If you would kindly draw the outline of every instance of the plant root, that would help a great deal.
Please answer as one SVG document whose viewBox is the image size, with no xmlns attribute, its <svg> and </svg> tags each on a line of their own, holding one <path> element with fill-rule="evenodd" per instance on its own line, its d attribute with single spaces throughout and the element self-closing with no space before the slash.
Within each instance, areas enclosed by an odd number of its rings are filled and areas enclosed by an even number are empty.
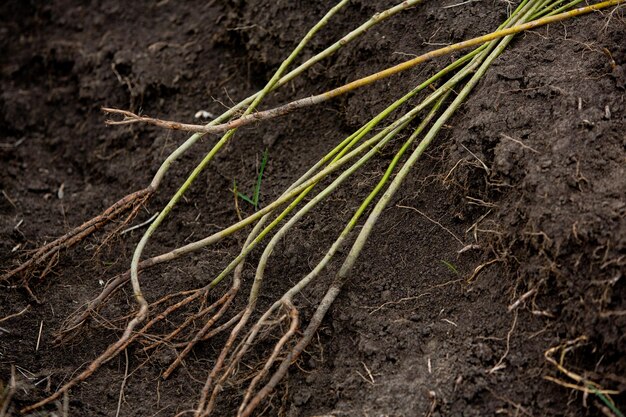
<svg viewBox="0 0 626 417">
<path fill-rule="evenodd" d="M 326 313 L 340 292 L 342 284 L 336 280 L 331 285 L 315 312 L 302 336 L 293 348 L 283 360 L 268 382 L 264 385 L 250 401 L 250 402 L 239 410 L 238 417 L 249 417 L 256 407 L 271 393 L 286 374 L 290 366 L 298 359 L 300 355 L 309 344 L 319 328 Z"/>
<path fill-rule="evenodd" d="M 45 264 L 46 265 L 40 276 L 42 280 L 50 271 L 56 263 L 60 252 L 71 247 L 80 242 L 96 231 L 102 228 L 117 218 L 123 213 L 131 209 L 134 214 L 150 197 L 154 191 L 151 187 L 147 188 L 137 191 L 126 196 L 115 203 L 99 215 L 86 222 L 53 241 L 36 250 L 29 259 L 0 277 L 0 282 L 8 281 L 13 277 L 17 275 L 24 275 L 23 283 L 26 285 L 30 276 L 34 273 L 36 269 Z"/>
<path fill-rule="evenodd" d="M 280 339 L 275 346 L 272 353 L 261 370 L 259 371 L 250 384 L 245 394 L 239 409 L 238 414 L 239 416 L 247 408 L 256 387 L 261 380 L 266 376 L 281 352 L 286 343 L 294 336 L 297 331 L 299 324 L 299 311 L 290 303 L 284 305 L 289 311 L 289 315 L 291 322 L 288 330 Z"/>
<path fill-rule="evenodd" d="M 232 327 L 226 342 L 208 375 L 195 411 L 197 417 L 209 415 L 215 407 L 217 399 L 225 384 L 233 380 L 245 354 L 262 339 L 272 336 L 280 329 L 281 334 L 264 363 L 244 379 L 250 381 L 237 412 L 237 417 L 249 417 L 262 402 L 266 401 L 316 334 L 327 312 L 350 277 L 352 269 L 377 221 L 410 171 L 445 124 L 471 92 L 493 61 L 507 46 L 513 34 L 542 25 L 625 2 L 626 0 L 613 0 L 528 22 L 549 1 L 537 0 L 521 3 L 514 19 L 505 22 L 503 30 L 429 53 L 320 95 L 298 100 L 278 108 L 254 113 L 256 106 L 281 80 L 280 76 L 290 61 L 286 62 L 241 117 L 228 121 L 229 115 L 213 124 L 199 127 L 149 118 L 121 110 L 107 109 L 103 111 L 123 116 L 123 120 L 108 124 L 149 123 L 172 129 L 190 130 L 204 134 L 229 131 L 205 158 L 147 231 L 136 250 L 130 272 L 116 276 L 91 303 L 68 320 L 60 335 L 66 334 L 78 328 L 108 300 L 114 292 L 130 279 L 140 308 L 130 319 L 121 337 L 112 344 L 83 371 L 52 395 L 22 410 L 28 412 L 58 399 L 136 341 L 143 339 L 145 352 L 166 346 L 181 350 L 161 377 L 169 378 L 198 343 Z M 234 133 L 233 129 L 266 118 L 276 117 L 296 109 L 319 103 L 405 70 L 438 56 L 467 47 L 482 45 L 463 62 L 472 61 L 460 73 L 453 77 L 418 107 L 391 126 L 386 133 L 348 153 L 354 139 L 355 143 L 376 124 L 368 124 L 348 139 L 344 148 L 333 150 L 324 163 L 337 156 L 327 167 L 316 173 L 314 168 L 276 200 L 252 215 L 217 233 L 164 254 L 139 262 L 144 247 L 151 235 L 217 151 Z M 228 319 L 224 319 L 240 289 L 242 271 L 246 255 L 301 201 L 314 186 L 371 146 L 372 155 L 415 118 L 418 112 L 439 99 L 431 115 L 426 118 L 396 156 L 384 178 L 368 197 L 318 267 L 270 307 L 250 328 L 245 328 L 255 311 L 266 262 L 276 243 L 296 221 L 323 198 L 371 157 L 368 153 L 315 197 L 280 230 L 274 236 L 261 257 L 248 302 L 244 309 Z M 149 305 L 141 294 L 138 271 L 171 260 L 214 243 L 258 221 L 239 256 L 209 284 L 202 288 L 170 294 Z M 410 155 L 368 217 L 344 262 L 321 300 L 303 333 L 299 334 L 300 314 L 291 299 L 317 276 L 357 224 L 358 220 L 388 180 L 403 154 L 431 120 L 458 82 L 472 73 L 471 78 Z M 131 214 L 157 189 L 154 185 L 144 190 L 146 194 L 127 201 L 123 199 L 99 216 L 37 251 L 31 260 L 0 278 L 6 280 L 19 273 L 30 272 L 45 264 L 44 275 L 55 265 L 60 250 L 78 242 L 126 210 L 133 208 Z M 613 393 L 566 369 L 563 364 L 564 354 L 585 340 L 578 340 L 547 350 L 545 359 L 576 384 L 550 379 L 562 385 L 605 395 Z M 179 316 L 198 304 L 198 309 L 184 317 L 181 323 L 163 337 L 148 334 L 153 327 L 175 313 Z M 232 286 L 218 299 L 206 307 L 209 292 L 235 268 Z M 289 207 L 261 232 L 265 220 L 279 207 L 289 203 Z M 188 145 L 184 144 L 179 148 L 181 154 L 202 135 L 193 135 Z M 498 261 L 494 260 L 477 268 L 470 280 L 474 279 L 484 267 Z M 159 313 L 136 330 L 147 317 L 149 310 Z M 204 324 L 195 333 L 188 329 L 201 320 Z M 553 357 L 560 351 L 562 357 L 558 363 Z M 287 322 L 287 329 L 280 327 Z"/>
<path fill-rule="evenodd" d="M 208 294 L 208 288 L 201 288 L 190 293 L 186 291 L 187 296 L 182 300 L 168 307 L 149 321 L 139 330 L 135 332 L 135 327 L 144 320 L 147 315 L 147 309 L 140 309 L 127 326 L 123 334 L 116 342 L 112 344 L 82 372 L 64 385 L 53 394 L 36 403 L 26 407 L 21 410 L 22 414 L 28 412 L 50 403 L 58 399 L 62 395 L 73 387 L 87 379 L 103 365 L 115 357 L 132 343 L 140 337 L 147 335 L 147 331 L 156 324 L 166 319 L 169 315 L 196 300 Z"/>
<path fill-rule="evenodd" d="M 10 379 L 7 386 L 5 387 L 0 386 L 0 417 L 5 417 L 9 415 L 10 409 L 10 405 L 13 397 L 16 391 L 16 382 L 15 367 L 13 364 L 11 367 L 11 374 Z"/>
<path fill-rule="evenodd" d="M 589 339 L 585 336 L 581 336 L 573 340 L 567 341 L 560 345 L 550 348 L 544 352 L 544 357 L 546 361 L 555 367 L 558 371 L 576 383 L 566 382 L 557 378 L 546 375 L 544 379 L 548 380 L 564 387 L 583 392 L 586 394 L 597 393 L 604 395 L 619 395 L 622 391 L 604 389 L 598 384 L 566 368 L 564 364 L 565 356 L 567 353 L 585 344 Z M 558 354 L 559 359 L 558 361 L 553 357 Z"/>
<path fill-rule="evenodd" d="M 256 387 L 267 374 L 289 340 L 296 334 L 299 324 L 299 312 L 287 297 L 283 298 L 272 306 L 256 323 L 233 351 L 233 345 L 240 331 L 245 325 L 254 307 L 249 306 L 242 312 L 242 316 L 236 328 L 232 331 L 228 341 L 223 348 L 217 361 L 208 377 L 196 411 L 196 416 L 207 416 L 213 411 L 218 396 L 227 380 L 232 378 L 239 366 L 241 360 L 245 354 L 254 344 L 256 338 L 263 327 L 270 326 L 263 330 L 265 334 L 269 334 L 285 317 L 284 315 L 276 320 L 269 320 L 279 305 L 287 310 L 287 316 L 290 320 L 289 330 L 283 333 L 263 367 L 253 376 L 252 380 L 245 393 L 239 411 L 238 416 L 251 399 Z M 226 360 L 230 352 L 230 360 Z M 281 316 L 280 312 L 276 314 Z"/>
<path fill-rule="evenodd" d="M 133 333 L 134 329 L 145 317 L 147 313 L 146 309 L 141 309 L 136 316 L 128 325 L 122 336 L 118 341 L 110 345 L 100 356 L 90 363 L 88 367 L 77 376 L 65 384 L 53 394 L 43 399 L 36 403 L 23 408 L 19 411 L 23 414 L 29 412 L 55 401 L 68 392 L 72 388 L 89 377 L 104 364 L 116 356 L 128 346 L 132 340 L 136 339 L 137 335 Z"/>
<path fill-rule="evenodd" d="M 178 366 L 196 344 L 204 338 L 214 325 L 223 315 L 227 311 L 239 290 L 240 286 L 240 282 L 236 280 L 229 291 L 225 295 L 212 305 L 203 311 L 212 311 L 220 305 L 222 305 L 218 312 L 209 319 L 205 324 L 186 345 L 183 350 L 174 361 L 162 375 L 163 379 L 167 379 Z"/>
</svg>

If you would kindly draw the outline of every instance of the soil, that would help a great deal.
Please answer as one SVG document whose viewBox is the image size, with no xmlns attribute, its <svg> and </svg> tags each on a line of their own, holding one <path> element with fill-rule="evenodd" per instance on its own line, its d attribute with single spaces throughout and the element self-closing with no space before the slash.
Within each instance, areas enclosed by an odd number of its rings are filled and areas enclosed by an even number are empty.
<svg viewBox="0 0 626 417">
<path fill-rule="evenodd" d="M 565 354 L 562 366 L 607 389 L 626 391 L 626 22 L 623 8 L 613 13 L 598 13 L 521 34 L 495 63 L 458 113 L 452 119 L 381 218 L 363 252 L 352 277 L 328 313 L 315 339 L 257 414 L 297 416 L 442 416 L 523 415 L 566 416 L 613 415 L 598 396 L 581 392 L 546 379 L 575 383 L 544 358 L 545 351 L 585 336 Z M 145 126 L 106 127 L 101 106 L 116 107 L 188 123 L 199 109 L 218 114 L 231 104 L 260 89 L 307 30 L 326 12 L 327 2 L 298 1 L 78 2 L 5 1 L 0 4 L 0 270 L 7 271 L 26 259 L 29 252 L 101 212 L 121 197 L 148 185 L 164 157 L 186 138 L 186 134 Z M 130 289 L 125 287 L 72 340 L 54 344 L 54 334 L 72 312 L 98 295 L 106 281 L 127 269 L 141 229 L 108 240 L 102 231 L 61 254 L 50 275 L 30 280 L 31 295 L 16 283 L 1 284 L 0 319 L 28 307 L 28 311 L 0 323 L 0 385 L 7 386 L 12 365 L 17 369 L 17 386 L 8 414 L 49 395 L 120 336 L 124 317 L 135 309 Z M 159 254 L 228 226 L 238 220 L 231 191 L 234 178 L 243 191 L 253 190 L 261 154 L 268 149 L 269 161 L 262 185 L 260 205 L 270 202 L 338 142 L 453 57 L 447 57 L 314 108 L 246 128 L 213 161 L 148 245 L 145 257 Z M 426 2 L 387 21 L 266 99 L 266 108 L 331 88 L 405 60 L 411 55 L 492 31 L 506 16 L 509 1 L 461 2 L 449 0 Z M 224 337 L 199 344 L 180 370 L 167 380 L 159 378 L 175 354 L 170 348 L 149 355 L 137 343 L 70 392 L 69 415 L 116 416 L 120 387 L 125 379 L 120 416 L 172 415 L 193 408 Z M 275 300 L 320 259 L 395 153 L 391 146 L 289 233 L 272 256 L 258 310 Z M 203 251 L 152 269 L 142 275 L 147 298 L 153 301 L 169 293 L 199 287 L 228 264 L 246 238 L 241 233 Z M 309 57 L 379 11 L 393 5 L 393 1 L 355 0 L 310 43 L 302 57 Z M 216 139 L 209 136 L 173 166 L 163 186 L 133 221 L 137 225 L 159 211 Z M 335 261 L 322 280 L 297 299 L 304 327 L 338 265 Z M 234 415 L 249 371 L 241 370 L 240 383 L 225 388 L 216 415 Z M 260 250 L 248 257 L 244 286 L 249 286 Z M 272 340 L 261 344 L 244 366 L 255 367 Z M 54 404 L 31 415 L 60 415 L 63 405 Z M 626 394 L 611 395 L 618 409 L 626 410 Z M 242 214 L 251 214 L 254 208 L 240 201 Z"/>
</svg>

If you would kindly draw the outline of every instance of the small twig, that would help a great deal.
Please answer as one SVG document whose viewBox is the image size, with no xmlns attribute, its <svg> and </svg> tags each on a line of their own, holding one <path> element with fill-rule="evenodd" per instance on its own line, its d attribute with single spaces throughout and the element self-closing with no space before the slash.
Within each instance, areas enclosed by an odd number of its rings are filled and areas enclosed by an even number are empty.
<svg viewBox="0 0 626 417">
<path fill-rule="evenodd" d="M 492 210 L 490 209 L 484 214 L 475 222 L 464 232 L 467 233 L 468 233 L 473 229 L 477 228 L 478 224 L 483 220 L 490 214 Z"/>
<path fill-rule="evenodd" d="M 531 417 L 535 417 L 530 412 L 519 404 L 507 398 L 500 395 L 499 395 L 491 389 L 487 387 L 487 389 L 493 396 L 499 400 L 508 404 L 516 409 L 515 417 L 516 416 L 518 416 L 520 412 L 527 416 Z"/>
<path fill-rule="evenodd" d="M 372 311 L 368 314 L 372 315 L 377 312 L 390 305 L 400 304 L 400 303 L 408 301 L 412 301 L 417 300 L 425 296 L 430 295 L 432 294 L 427 292 L 426 292 L 415 296 L 402 298 L 398 300 L 385 302 L 381 305 L 377 307 L 374 307 Z M 369 307 L 367 308 L 371 308 L 373 307 Z"/>
<path fill-rule="evenodd" d="M 449 324 L 455 326 L 453 327 L 458 327 L 458 325 L 454 322 L 448 319 L 444 318 L 441 319 L 441 320 Z"/>
<path fill-rule="evenodd" d="M 481 248 L 481 246 L 477 244 L 470 244 L 465 246 L 456 253 L 461 254 L 471 250 L 477 250 Z"/>
<path fill-rule="evenodd" d="M 448 179 L 459 165 L 464 161 L 465 161 L 465 158 L 459 159 L 450 170 L 447 175 L 443 178 L 442 183 L 444 184 L 446 183 Z"/>
<path fill-rule="evenodd" d="M 372 381 L 365 377 L 362 373 L 357 370 L 355 371 L 359 376 L 364 381 L 369 384 L 374 385 L 374 383 L 372 383 Z"/>
<path fill-rule="evenodd" d="M 62 417 L 68 417 L 69 415 L 69 393 L 67 392 L 65 392 L 63 398 Z"/>
<path fill-rule="evenodd" d="M 542 377 L 544 379 L 553 382 L 566 388 L 577 390 L 582 392 L 586 394 L 590 394 L 595 393 L 589 388 L 585 387 L 563 381 L 557 378 L 546 375 Z M 596 392 L 605 395 L 618 395 L 621 391 L 613 390 L 597 390 Z"/>
<path fill-rule="evenodd" d="M 488 175 L 490 172 L 490 171 L 486 164 L 475 154 L 465 146 L 463 144 L 459 144 L 469 153 L 477 160 L 487 173 Z"/>
<path fill-rule="evenodd" d="M 239 221 L 243 220 L 240 210 L 239 205 L 239 194 L 237 189 L 237 185 L 235 180 L 233 180 L 233 189 L 232 191 L 233 193 L 235 210 Z"/>
<path fill-rule="evenodd" d="M 39 350 L 42 333 L 44 321 L 42 320 L 39 327 L 39 331 L 37 340 L 36 345 L 36 349 L 34 350 L 38 351 Z"/>
<path fill-rule="evenodd" d="M 120 388 L 118 399 L 117 409 L 116 412 L 115 417 L 119 417 L 121 408 L 122 401 L 124 396 L 124 390 L 126 381 L 128 377 L 129 364 L 128 351 L 127 349 L 124 350 L 125 356 L 125 370 L 123 379 Z"/>
<path fill-rule="evenodd" d="M 518 144 L 522 147 L 531 151 L 537 154 L 541 153 L 540 152 L 529 146 L 525 144 L 521 141 L 507 135 L 503 133 L 501 133 L 501 137 L 502 137 L 513 142 Z"/>
<path fill-rule="evenodd" d="M 20 312 L 9 315 L 1 319 L 0 318 L 0 323 L 1 323 L 10 319 L 13 318 L 20 316 L 25 313 L 30 309 L 30 305 L 27 305 L 25 308 L 20 311 Z"/>
<path fill-rule="evenodd" d="M 472 3 L 473 3 L 481 0 L 467 0 L 459 3 L 446 6 L 443 6 L 442 9 L 448 9 L 457 7 Z"/>
<path fill-rule="evenodd" d="M 454 233 L 444 226 L 439 222 L 431 218 L 427 215 L 421 211 L 414 207 L 401 205 L 396 205 L 396 207 L 401 208 L 413 210 L 424 217 L 428 220 L 437 225 L 447 232 L 448 233 L 460 243 L 465 247 L 465 243 Z"/>
<path fill-rule="evenodd" d="M 47 376 L 38 381 L 33 384 L 35 386 L 37 386 L 43 383 L 44 382 L 48 381 L 49 384 L 50 376 L 50 375 Z"/>
<path fill-rule="evenodd" d="M 16 365 L 15 367 L 18 372 L 26 379 L 30 381 L 34 380 L 36 379 L 36 375 L 32 372 L 25 368 Z"/>
<path fill-rule="evenodd" d="M 2 190 L 2 194 L 9 203 L 14 209 L 17 209 L 17 207 L 13 201 L 8 195 L 5 190 Z"/>
<path fill-rule="evenodd" d="M 19 147 L 26 139 L 26 137 L 22 137 L 22 138 L 18 140 L 14 143 L 0 143 L 0 149 L 13 149 Z"/>
<path fill-rule="evenodd" d="M 480 273 L 486 267 L 492 264 L 501 261 L 499 260 L 501 259 L 497 258 L 482 264 L 475 268 L 474 272 L 472 274 L 468 279 L 467 282 L 472 282 Z"/>
<path fill-rule="evenodd" d="M 518 317 L 518 310 L 515 310 L 514 315 L 512 326 L 507 334 L 506 341 L 506 347 L 505 351 L 498 361 L 495 366 L 488 371 L 489 375 L 505 367 L 503 363 L 508 354 L 510 350 L 510 340 L 516 326 Z"/>
<path fill-rule="evenodd" d="M 375 381 L 372 373 L 365 363 L 363 362 L 361 362 L 367 373 L 371 381 L 371 384 L 374 385 L 375 385 Z"/>
<path fill-rule="evenodd" d="M 536 289 L 532 289 L 530 290 L 524 294 L 517 300 L 508 307 L 508 311 L 510 312 L 515 309 L 527 299 L 531 296 L 535 294 L 537 291 Z"/>
<path fill-rule="evenodd" d="M 11 367 L 11 375 L 8 386 L 4 392 L 0 392 L 0 417 L 7 417 L 8 415 L 9 407 L 14 394 L 16 390 L 16 384 L 15 367 L 13 364 Z"/>
</svg>

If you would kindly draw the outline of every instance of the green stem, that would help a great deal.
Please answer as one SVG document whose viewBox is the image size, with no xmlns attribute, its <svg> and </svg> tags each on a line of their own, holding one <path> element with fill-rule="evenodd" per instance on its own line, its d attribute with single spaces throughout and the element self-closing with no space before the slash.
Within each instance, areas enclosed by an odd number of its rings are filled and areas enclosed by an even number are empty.
<svg viewBox="0 0 626 417">
<path fill-rule="evenodd" d="M 376 14 L 366 22 L 336 42 L 332 45 L 308 60 L 284 76 L 272 87 L 272 91 L 284 85 L 298 76 L 318 62 L 332 55 L 346 45 L 359 37 L 372 27 L 402 11 L 415 6 L 423 0 L 409 0 L 401 3 L 387 10 Z M 152 189 L 157 189 L 172 163 L 180 157 L 200 139 L 206 134 L 197 132 L 190 137 L 173 152 L 168 157 L 163 163 L 155 175 L 151 183 Z M 261 92 L 257 92 L 243 100 L 215 119 L 206 125 L 210 126 L 217 125 L 226 121 L 255 100 Z"/>
<path fill-rule="evenodd" d="M 432 104 L 478 66 L 479 61 L 474 61 L 461 72 L 455 75 L 438 89 L 427 97 L 423 102 L 382 131 L 356 148 L 340 159 L 336 160 L 319 172 L 284 194 L 279 198 L 250 216 L 217 233 L 169 252 L 147 260 L 148 266 L 175 259 L 186 254 L 200 249 L 216 242 L 236 232 L 297 197 L 311 186 L 317 183 L 339 169 L 366 149 L 378 142 L 392 130 L 413 117 L 422 110 Z M 225 275 L 221 274 L 211 285 L 217 284 Z M 490 49 L 484 49 L 481 54 L 487 53 Z M 281 219 L 288 213 L 283 213 Z M 289 211 L 293 209 L 294 205 Z"/>
<path fill-rule="evenodd" d="M 345 261 L 337 275 L 336 284 L 340 287 L 344 282 L 359 256 L 381 213 L 399 188 L 411 169 L 431 143 L 445 123 L 449 120 L 474 88 L 495 59 L 499 56 L 513 39 L 513 35 L 509 35 L 501 40 L 492 42 L 492 44 L 498 43 L 494 50 L 488 56 L 451 104 L 438 119 L 405 163 L 375 207 L 364 225 Z M 521 20 L 529 19 L 542 2 L 535 1 L 528 4 L 532 5 Z"/>
<path fill-rule="evenodd" d="M 162 222 L 202 171 L 220 149 L 235 133 L 235 129 L 232 129 L 224 135 L 204 158 L 175 194 L 152 224 L 151 224 L 142 237 L 135 250 L 132 258 L 130 271 L 131 281 L 135 298 L 140 307 L 140 311 L 147 311 L 147 303 L 142 293 L 138 277 L 138 266 L 143 251 L 150 237 Z M 307 34 L 301 41 L 285 61 L 284 61 L 264 88 L 254 99 L 244 114 L 244 116 L 252 113 L 264 97 L 272 90 L 288 67 L 291 63 L 315 34 L 319 30 L 326 25 L 330 18 L 346 4 L 349 0 L 341 0 L 338 4 L 329 11 Z M 174 152 L 179 154 L 185 150 L 179 152 L 180 148 Z"/>
<path fill-rule="evenodd" d="M 296 345 L 289 353 L 272 376 L 269 381 L 255 396 L 256 402 L 251 403 L 244 411 L 243 415 L 249 415 L 254 409 L 253 404 L 257 404 L 271 392 L 282 379 L 291 365 L 310 342 L 321 323 L 326 313 L 338 295 L 361 251 L 378 218 L 404 180 L 411 168 L 417 161 L 448 119 L 451 117 L 475 86 L 496 57 L 501 53 L 511 40 L 512 35 L 499 41 L 490 42 L 491 45 L 500 42 L 481 65 L 477 72 L 468 82 L 450 106 L 446 109 L 426 135 L 398 173 L 387 190 L 376 205 L 370 214 L 335 279 L 318 306 L 303 335 Z M 521 20 L 530 16 L 535 9 L 536 3 L 532 3 L 530 9 Z M 513 18 L 510 23 L 514 25 L 517 18 Z"/>
</svg>

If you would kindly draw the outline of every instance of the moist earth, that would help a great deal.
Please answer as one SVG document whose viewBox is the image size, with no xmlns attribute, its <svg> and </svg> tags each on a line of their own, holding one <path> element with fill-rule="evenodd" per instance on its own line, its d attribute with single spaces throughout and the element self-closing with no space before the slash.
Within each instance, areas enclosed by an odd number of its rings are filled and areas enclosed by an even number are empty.
<svg viewBox="0 0 626 417">
<path fill-rule="evenodd" d="M 546 360 L 546 351 L 575 340 L 563 358 L 563 367 L 609 390 L 626 391 L 626 22 L 623 8 L 558 23 L 519 35 L 497 60 L 412 173 L 378 223 L 350 279 L 326 317 L 315 339 L 257 414 L 297 416 L 439 416 L 526 415 L 565 416 L 614 415 L 599 397 L 564 386 L 575 383 Z M 188 123 L 200 109 L 216 114 L 262 88 L 289 52 L 330 6 L 321 1 L 96 2 L 94 3 L 4 1 L 0 6 L 0 270 L 7 271 L 28 257 L 29 252 L 91 218 L 128 193 L 146 187 L 162 161 L 187 135 L 140 125 L 106 127 L 100 107 L 115 107 Z M 61 254 L 50 275 L 29 281 L 30 293 L 17 282 L 1 284 L 0 319 L 30 307 L 23 314 L 0 322 L 0 383 L 7 385 L 14 365 L 18 384 L 9 413 L 49 395 L 120 336 L 125 316 L 134 310 L 132 292 L 126 287 L 73 339 L 55 344 L 54 335 L 71 313 L 98 295 L 106 281 L 127 269 L 141 229 L 107 239 L 102 231 Z M 261 156 L 266 148 L 269 156 L 259 204 L 269 203 L 332 147 L 453 57 L 440 59 L 317 107 L 245 128 L 221 151 L 152 239 L 145 256 L 163 253 L 237 222 L 232 186 L 252 192 Z M 267 98 L 267 107 L 333 88 L 435 48 L 492 31 L 508 15 L 510 1 L 461 2 L 428 0 L 380 25 Z M 70 392 L 69 415 L 116 416 L 120 387 L 125 379 L 120 416 L 172 415 L 193 408 L 224 337 L 199 344 L 180 370 L 167 380 L 159 378 L 176 353 L 169 348 L 152 355 L 134 345 Z M 391 146 L 311 214 L 281 242 L 269 266 L 259 308 L 267 307 L 319 260 L 395 154 Z M 142 274 L 148 300 L 202 285 L 236 255 L 246 236 L 242 234 L 192 255 Z M 394 1 L 356 1 L 335 17 L 307 47 L 301 58 L 310 57 Z M 208 136 L 173 166 L 159 191 L 133 221 L 137 225 L 159 211 L 216 139 Z M 325 277 L 297 300 L 305 322 L 309 319 L 338 265 L 333 263 Z M 216 413 L 229 416 L 236 412 L 241 386 L 226 387 Z M 253 252 L 244 276 L 248 287 L 261 252 Z M 63 405 L 55 404 L 33 415 L 60 415 Z M 256 367 L 269 340 L 244 365 Z M 626 410 L 626 395 L 612 395 L 617 409 Z M 240 202 L 241 215 L 255 210 Z"/>
</svg>

